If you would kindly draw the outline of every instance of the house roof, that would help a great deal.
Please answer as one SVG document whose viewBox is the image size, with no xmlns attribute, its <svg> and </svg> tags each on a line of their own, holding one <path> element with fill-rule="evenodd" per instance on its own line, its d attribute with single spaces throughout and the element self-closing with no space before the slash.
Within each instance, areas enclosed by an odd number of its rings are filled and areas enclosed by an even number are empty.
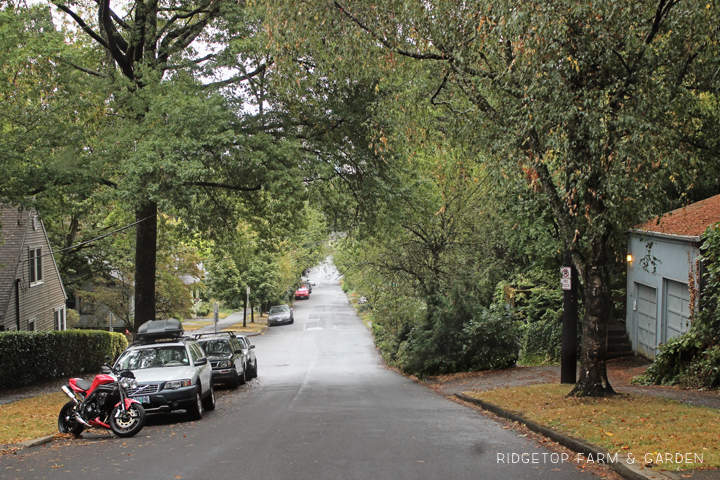
<svg viewBox="0 0 720 480">
<path fill-rule="evenodd" d="M 0 319 L 4 318 L 12 291 L 13 283 L 16 277 L 16 273 L 24 242 L 27 225 L 32 212 L 28 210 L 22 211 L 15 207 L 0 205 L 0 315 Z"/>
<path fill-rule="evenodd" d="M 641 225 L 637 226 L 635 230 L 672 235 L 699 237 L 704 233 L 708 226 L 720 222 L 720 194 L 672 211 L 649 220 Z"/>
</svg>

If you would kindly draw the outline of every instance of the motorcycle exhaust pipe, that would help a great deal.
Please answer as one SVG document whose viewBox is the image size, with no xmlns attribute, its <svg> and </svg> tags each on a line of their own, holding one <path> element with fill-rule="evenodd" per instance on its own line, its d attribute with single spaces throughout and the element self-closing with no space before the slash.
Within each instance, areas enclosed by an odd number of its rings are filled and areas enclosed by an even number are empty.
<svg viewBox="0 0 720 480">
<path fill-rule="evenodd" d="M 83 425 L 87 427 L 93 427 L 83 419 L 80 414 L 76 414 L 78 415 L 75 415 L 75 420 L 76 420 Z"/>
<path fill-rule="evenodd" d="M 62 391 L 72 400 L 77 404 L 79 403 L 78 400 L 72 392 L 67 386 L 62 386 Z"/>
</svg>

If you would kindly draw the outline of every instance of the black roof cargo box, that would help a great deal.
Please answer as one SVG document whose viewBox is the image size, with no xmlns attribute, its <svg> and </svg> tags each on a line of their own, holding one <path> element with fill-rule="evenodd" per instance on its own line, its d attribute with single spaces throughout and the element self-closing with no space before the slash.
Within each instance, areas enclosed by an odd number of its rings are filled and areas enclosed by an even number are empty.
<svg viewBox="0 0 720 480">
<path fill-rule="evenodd" d="M 178 338 L 182 336 L 184 332 L 181 321 L 176 319 L 169 319 L 165 320 L 155 320 L 144 323 L 139 327 L 135 338 L 140 341 L 146 341 L 164 338 Z"/>
</svg>

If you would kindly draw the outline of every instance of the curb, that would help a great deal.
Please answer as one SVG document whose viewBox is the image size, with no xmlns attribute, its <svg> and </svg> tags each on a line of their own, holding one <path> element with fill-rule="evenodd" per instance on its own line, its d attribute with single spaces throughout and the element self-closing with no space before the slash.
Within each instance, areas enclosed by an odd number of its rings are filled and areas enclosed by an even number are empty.
<svg viewBox="0 0 720 480">
<path fill-rule="evenodd" d="M 530 421 L 519 415 L 487 402 L 457 392 L 455 396 L 461 400 L 478 406 L 503 418 L 511 420 L 524 425 L 532 431 L 540 434 L 578 453 L 585 455 L 591 455 L 596 458 L 610 458 L 610 453 L 602 448 L 586 441 L 569 436 Z M 602 462 L 617 473 L 630 480 L 672 480 L 676 478 L 644 467 L 635 463 L 629 463 L 627 456 L 617 453 L 618 462 Z"/>
<path fill-rule="evenodd" d="M 55 436 L 45 436 L 15 444 L 9 444 L 0 446 L 3 449 L 9 449 L 16 448 L 23 449 L 38 446 L 44 445 L 54 440 Z"/>
<path fill-rule="evenodd" d="M 269 327 L 265 326 L 263 330 L 259 332 L 249 333 L 244 336 L 248 337 L 260 336 L 262 335 L 266 332 Z"/>
</svg>

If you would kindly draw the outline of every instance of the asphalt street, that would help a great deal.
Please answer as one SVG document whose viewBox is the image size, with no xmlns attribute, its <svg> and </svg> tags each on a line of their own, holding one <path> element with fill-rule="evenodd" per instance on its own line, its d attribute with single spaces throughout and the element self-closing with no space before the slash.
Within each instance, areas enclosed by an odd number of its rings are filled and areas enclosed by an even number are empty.
<svg viewBox="0 0 720 480">
<path fill-rule="evenodd" d="M 83 439 L 63 440 L 0 457 L 0 478 L 32 479 L 123 478 L 162 479 L 329 479 L 511 479 L 530 478 L 575 479 L 581 472 L 572 461 L 562 462 L 558 454 L 473 410 L 453 402 L 384 367 L 367 328 L 361 323 L 340 287 L 333 267 L 318 267 L 310 275 L 317 283 L 309 300 L 295 301 L 295 324 L 270 328 L 263 336 L 252 337 L 258 359 L 259 377 L 239 389 L 218 391 L 217 409 L 194 423 L 183 413 L 150 416 L 147 426 L 135 437 L 123 440 L 105 433 L 85 434 Z"/>
</svg>

